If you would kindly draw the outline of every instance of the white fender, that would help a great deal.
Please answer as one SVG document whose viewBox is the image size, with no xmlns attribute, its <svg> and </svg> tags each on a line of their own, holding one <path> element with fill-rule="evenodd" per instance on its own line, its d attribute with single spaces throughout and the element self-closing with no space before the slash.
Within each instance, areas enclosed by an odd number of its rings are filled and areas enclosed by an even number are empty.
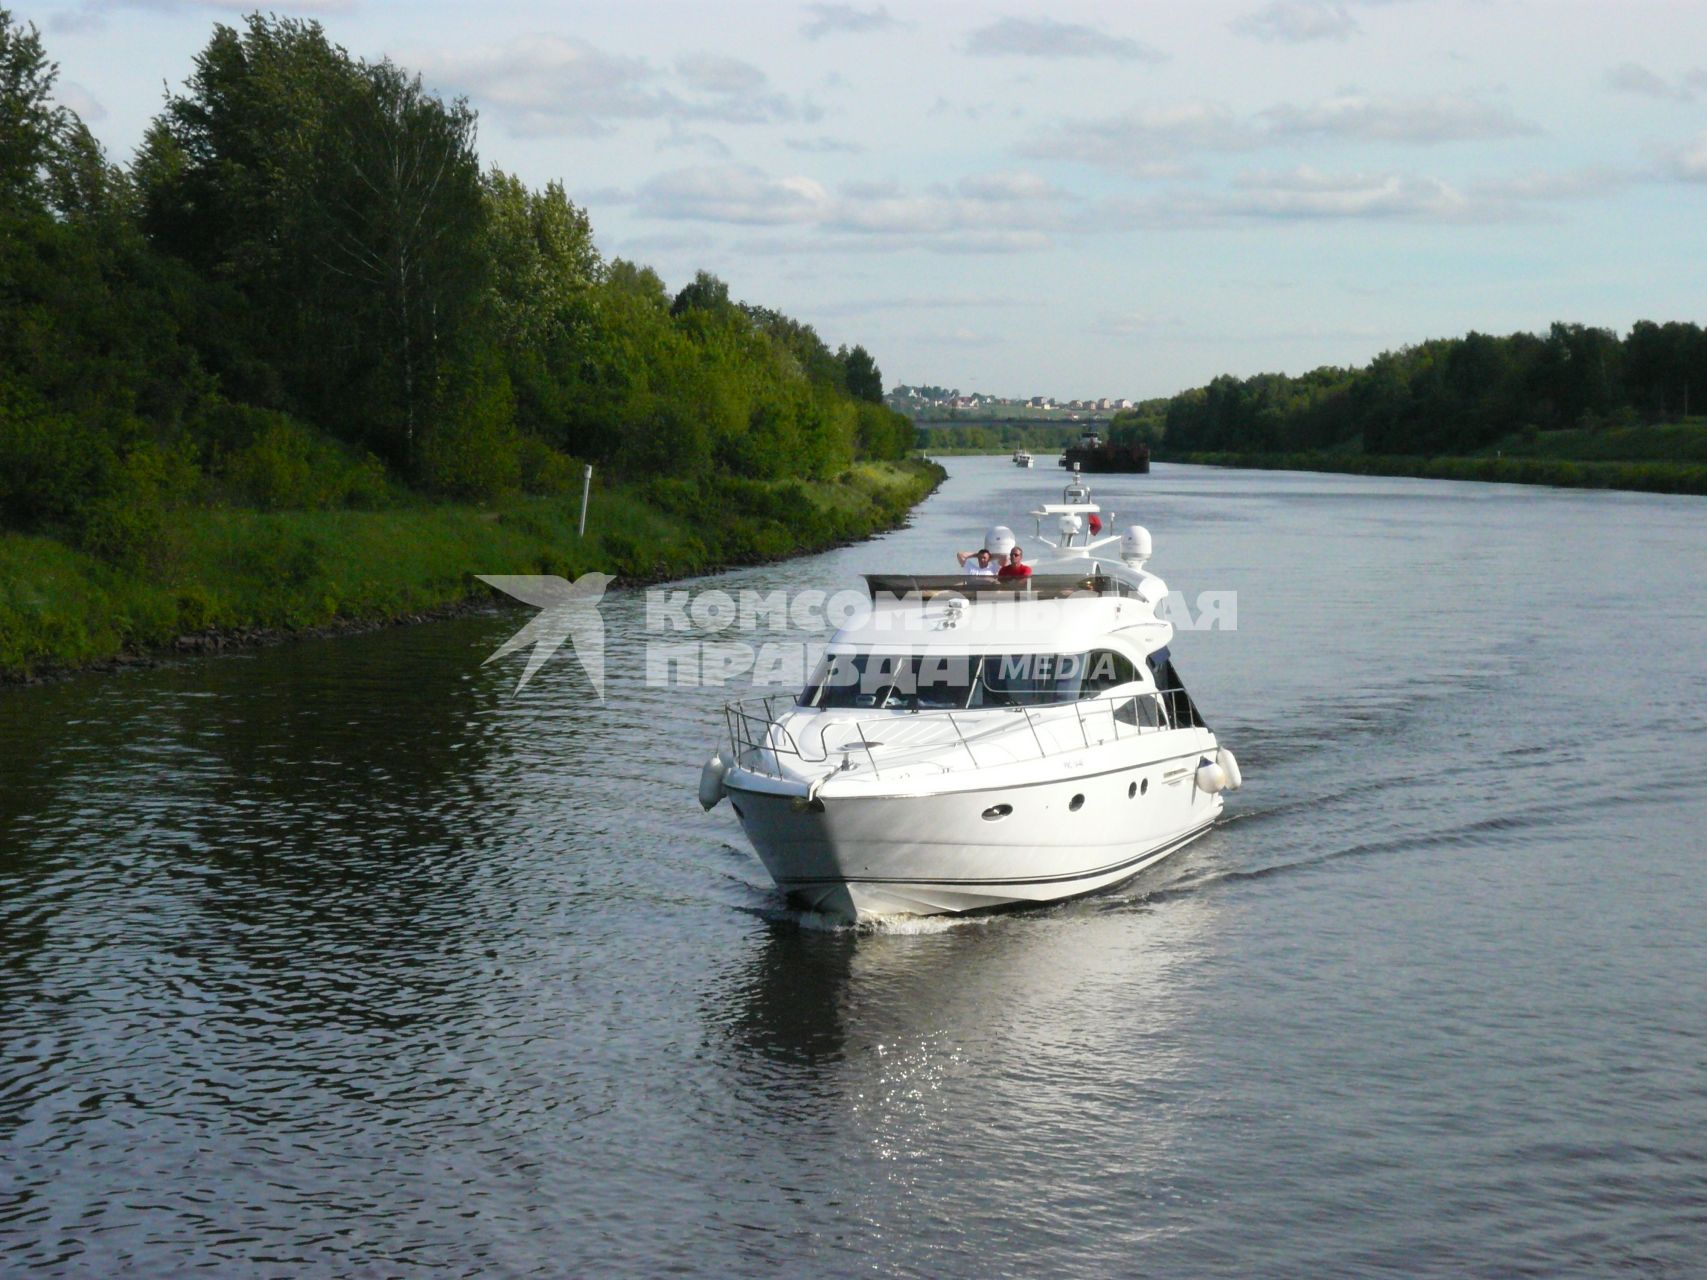
<svg viewBox="0 0 1707 1280">
<path fill-rule="evenodd" d="M 1228 790 L 1238 790 L 1242 785 L 1242 774 L 1233 753 L 1225 747 L 1221 747 L 1217 754 L 1216 760 L 1226 775 L 1226 786 Z"/>
<path fill-rule="evenodd" d="M 718 751 L 713 754 L 703 767 L 699 785 L 699 800 L 703 808 L 709 812 L 725 795 L 724 778 L 729 766 Z"/>
<path fill-rule="evenodd" d="M 1216 795 L 1225 788 L 1228 780 L 1225 772 L 1219 764 L 1205 760 L 1197 769 L 1195 775 L 1196 786 L 1207 794 Z"/>
</svg>

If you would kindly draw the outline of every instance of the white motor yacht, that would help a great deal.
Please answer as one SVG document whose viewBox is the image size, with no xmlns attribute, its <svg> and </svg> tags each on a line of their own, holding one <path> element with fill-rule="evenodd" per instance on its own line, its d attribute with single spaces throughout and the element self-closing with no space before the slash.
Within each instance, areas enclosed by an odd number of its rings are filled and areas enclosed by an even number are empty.
<svg viewBox="0 0 1707 1280">
<path fill-rule="evenodd" d="M 1033 468 L 1034 461 L 1033 456 L 1023 448 L 1019 448 L 1013 453 L 1012 460 L 1015 465 L 1022 468 Z"/>
<path fill-rule="evenodd" d="M 1174 627 L 1156 612 L 1167 586 L 1147 569 L 1151 536 L 1138 525 L 1096 540 L 1086 529 L 1100 510 L 1076 474 L 1062 501 L 1033 511 L 1047 553 L 1027 578 L 867 575 L 872 608 L 836 631 L 818 668 L 800 695 L 747 698 L 726 707 L 728 738 L 701 772 L 700 801 L 709 809 L 726 795 L 762 862 L 783 892 L 808 909 L 850 919 L 902 913 L 939 914 L 1059 900 L 1111 887 L 1153 865 L 1207 831 L 1222 810 L 1222 792 L 1242 785 L 1237 761 L 1210 731 L 1181 682 L 1169 649 Z M 1015 543 L 1011 530 L 996 525 L 983 544 L 1003 554 Z"/>
</svg>

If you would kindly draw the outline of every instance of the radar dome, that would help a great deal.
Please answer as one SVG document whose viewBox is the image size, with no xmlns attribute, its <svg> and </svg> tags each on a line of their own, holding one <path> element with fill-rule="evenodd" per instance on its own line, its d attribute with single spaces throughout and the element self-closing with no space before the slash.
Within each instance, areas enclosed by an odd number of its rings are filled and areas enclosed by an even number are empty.
<svg viewBox="0 0 1707 1280">
<path fill-rule="evenodd" d="M 1017 541 L 1011 528 L 1004 525 L 996 525 L 989 528 L 984 537 L 983 546 L 997 556 L 1005 558 Z"/>
<path fill-rule="evenodd" d="M 1123 530 L 1120 539 L 1120 553 L 1123 560 L 1136 567 L 1141 565 L 1150 558 L 1153 548 L 1152 538 L 1148 530 L 1141 526 L 1133 525 Z"/>
</svg>

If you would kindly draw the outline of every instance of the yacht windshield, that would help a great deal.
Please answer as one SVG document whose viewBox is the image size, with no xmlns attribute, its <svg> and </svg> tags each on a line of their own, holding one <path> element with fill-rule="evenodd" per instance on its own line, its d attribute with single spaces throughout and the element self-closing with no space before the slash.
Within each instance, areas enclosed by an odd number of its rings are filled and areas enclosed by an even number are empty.
<svg viewBox="0 0 1707 1280">
<path fill-rule="evenodd" d="M 963 655 L 828 654 L 800 699 L 801 705 L 825 707 L 859 707 L 916 710 L 965 708 L 980 659 Z"/>
<path fill-rule="evenodd" d="M 912 710 L 968 709 L 1049 705 L 1097 696 L 1114 687 L 1141 678 L 1128 659 L 1105 649 L 1086 654 L 903 655 L 891 654 L 828 654 L 799 699 L 800 705 L 827 708 L 851 707 Z"/>
</svg>

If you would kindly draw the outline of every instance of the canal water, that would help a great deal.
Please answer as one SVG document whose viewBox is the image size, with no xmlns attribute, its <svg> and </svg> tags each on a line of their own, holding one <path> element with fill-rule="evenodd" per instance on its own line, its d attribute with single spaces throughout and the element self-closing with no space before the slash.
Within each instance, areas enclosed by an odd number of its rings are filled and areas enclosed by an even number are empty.
<svg viewBox="0 0 1707 1280">
<path fill-rule="evenodd" d="M 659 687 L 646 676 L 649 646 L 731 640 L 732 632 L 652 632 L 642 593 L 608 594 L 605 701 L 566 648 L 518 693 L 521 657 L 482 662 L 528 615 L 498 614 L 0 691 L 0 1273 L 315 1275 L 1325 1276 L 1702 1275 L 1707 1252 L 1707 507 L 1696 498 L 1158 466 L 1150 477 L 1103 477 L 1097 498 L 1155 534 L 1154 568 L 1191 604 L 1202 591 L 1236 592 L 1236 628 L 1180 632 L 1173 653 L 1205 716 L 1240 757 L 1247 783 L 1212 834 L 1120 890 L 1049 909 L 851 931 L 790 911 L 751 854 L 727 805 L 702 814 L 694 787 L 735 688 Z M 1029 533 L 1026 509 L 1059 493 L 1060 471 L 964 458 L 907 529 L 831 553 L 684 585 L 733 593 L 855 588 L 864 571 L 946 570 L 994 518 Z"/>
</svg>

